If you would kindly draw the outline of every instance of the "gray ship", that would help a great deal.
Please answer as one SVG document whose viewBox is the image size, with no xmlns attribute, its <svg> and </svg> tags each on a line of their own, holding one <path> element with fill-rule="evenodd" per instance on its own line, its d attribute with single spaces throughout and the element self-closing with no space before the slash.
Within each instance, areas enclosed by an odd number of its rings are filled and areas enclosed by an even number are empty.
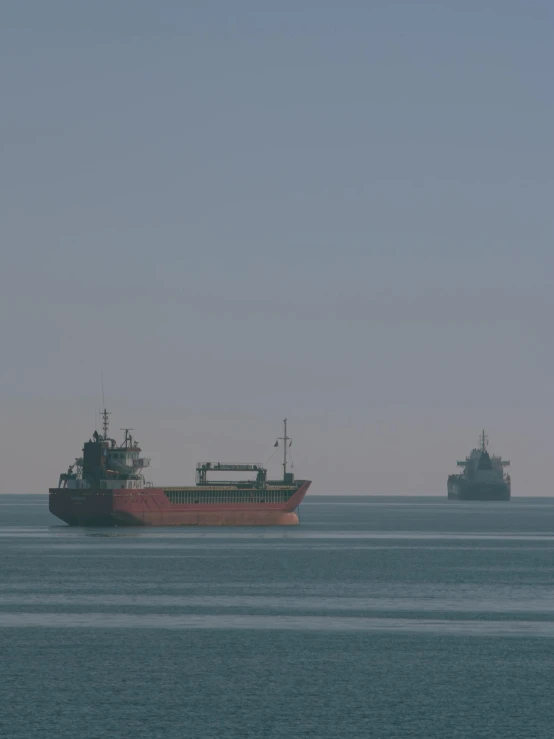
<svg viewBox="0 0 554 739">
<path fill-rule="evenodd" d="M 464 468 L 461 473 L 453 474 L 448 477 L 447 487 L 449 499 L 484 501 L 509 501 L 511 496 L 511 480 L 509 474 L 505 474 L 505 469 L 511 462 L 503 460 L 499 456 L 491 455 L 487 452 L 488 440 L 484 430 L 481 435 L 479 447 L 472 450 L 469 456 L 463 461 L 458 461 L 457 466 Z"/>
</svg>

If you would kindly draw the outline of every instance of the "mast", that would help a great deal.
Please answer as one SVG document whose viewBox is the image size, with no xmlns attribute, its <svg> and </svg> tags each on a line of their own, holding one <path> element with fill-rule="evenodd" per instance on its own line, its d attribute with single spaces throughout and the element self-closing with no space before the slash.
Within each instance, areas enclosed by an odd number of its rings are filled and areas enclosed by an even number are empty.
<svg viewBox="0 0 554 739">
<path fill-rule="evenodd" d="M 129 432 L 133 430 L 135 430 L 131 428 L 122 428 L 124 429 L 119 429 L 125 432 L 124 443 L 125 448 L 133 446 L 132 445 L 132 438 L 130 433 Z"/>
<path fill-rule="evenodd" d="M 485 433 L 485 431 L 483 428 L 482 433 L 480 438 L 481 444 L 481 449 L 482 451 L 486 451 L 487 443 L 488 443 L 488 439 Z"/>
<path fill-rule="evenodd" d="M 287 419 L 285 418 L 283 422 L 284 426 L 284 436 L 279 438 L 279 440 L 282 440 L 284 448 L 283 455 L 283 479 L 287 478 L 286 477 L 287 471 L 287 442 L 292 442 L 291 438 L 287 436 Z"/>
<path fill-rule="evenodd" d="M 102 415 L 102 424 L 104 440 L 108 440 L 109 421 L 109 417 L 110 413 L 104 408 Z"/>
</svg>

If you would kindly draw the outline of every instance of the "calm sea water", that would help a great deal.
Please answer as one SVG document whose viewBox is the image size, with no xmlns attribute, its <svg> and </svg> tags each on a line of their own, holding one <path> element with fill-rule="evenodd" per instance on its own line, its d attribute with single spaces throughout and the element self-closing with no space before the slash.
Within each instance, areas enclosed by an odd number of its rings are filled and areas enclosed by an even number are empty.
<svg viewBox="0 0 554 739">
<path fill-rule="evenodd" d="M 200 738 L 250 739 L 343 738 L 549 738 L 554 734 L 554 499 L 516 500 L 508 504 L 454 503 L 432 498 L 310 497 L 301 508 L 301 526 L 293 529 L 70 529 L 49 515 L 45 496 L 0 496 L 0 736 L 11 739 Z"/>
</svg>

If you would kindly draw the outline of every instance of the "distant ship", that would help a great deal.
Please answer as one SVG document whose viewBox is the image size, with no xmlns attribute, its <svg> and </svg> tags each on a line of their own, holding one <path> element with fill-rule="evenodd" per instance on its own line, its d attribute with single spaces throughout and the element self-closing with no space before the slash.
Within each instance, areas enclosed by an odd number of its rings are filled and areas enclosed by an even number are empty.
<svg viewBox="0 0 554 739">
<path fill-rule="evenodd" d="M 472 450 L 469 456 L 463 461 L 457 461 L 458 467 L 462 467 L 463 471 L 458 474 L 453 474 L 448 477 L 447 487 L 449 499 L 485 501 L 509 501 L 511 496 L 511 478 L 503 469 L 511 463 L 498 456 L 492 455 L 487 451 L 488 439 L 483 429 L 478 447 Z"/>
<path fill-rule="evenodd" d="M 196 471 L 196 486 L 156 487 L 145 481 L 143 470 L 150 465 L 150 459 L 143 457 L 141 449 L 131 434 L 132 429 L 123 429 L 125 434 L 123 444 L 118 444 L 109 435 L 109 412 L 103 411 L 103 433 L 94 432 L 90 440 L 84 443 L 83 455 L 60 476 L 58 488 L 49 489 L 49 509 L 52 514 L 71 526 L 111 526 L 250 525 L 257 526 L 299 524 L 297 509 L 311 484 L 309 480 L 295 480 L 292 472 L 288 471 L 287 452 L 292 442 L 287 433 L 287 420 L 284 421 L 284 434 L 273 445 L 283 447 L 283 478 L 279 480 L 267 480 L 267 469 L 261 464 L 198 463 Z M 256 479 L 245 481 L 209 482 L 208 475 L 221 472 L 253 473 Z"/>
</svg>

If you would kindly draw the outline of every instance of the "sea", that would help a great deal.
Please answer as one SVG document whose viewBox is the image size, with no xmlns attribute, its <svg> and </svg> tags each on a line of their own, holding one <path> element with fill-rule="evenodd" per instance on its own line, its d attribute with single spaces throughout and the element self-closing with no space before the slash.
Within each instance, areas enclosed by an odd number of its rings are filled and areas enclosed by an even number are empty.
<svg viewBox="0 0 554 739">
<path fill-rule="evenodd" d="M 0 496 L 0 736 L 9 739 L 340 739 L 552 739 L 554 731 L 554 499 L 517 498 L 508 503 L 451 502 L 437 497 L 308 496 L 300 510 L 301 525 L 289 528 L 80 529 L 67 527 L 49 514 L 46 496 L 38 495 Z"/>
</svg>

